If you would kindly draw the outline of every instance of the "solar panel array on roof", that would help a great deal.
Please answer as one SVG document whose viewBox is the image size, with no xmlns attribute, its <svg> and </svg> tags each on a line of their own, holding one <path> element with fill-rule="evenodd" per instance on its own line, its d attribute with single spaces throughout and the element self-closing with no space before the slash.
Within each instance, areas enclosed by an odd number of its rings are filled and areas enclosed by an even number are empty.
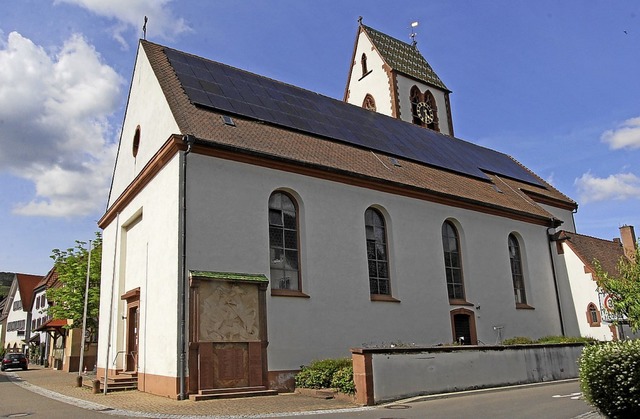
<svg viewBox="0 0 640 419">
<path fill-rule="evenodd" d="M 166 47 L 164 51 L 190 101 L 195 104 L 294 129 L 415 161 L 478 178 L 488 179 L 483 170 L 537 185 L 541 184 L 533 175 L 506 155 L 462 140 L 446 136 L 442 134 L 306 90 L 212 61 L 186 54 Z"/>
</svg>

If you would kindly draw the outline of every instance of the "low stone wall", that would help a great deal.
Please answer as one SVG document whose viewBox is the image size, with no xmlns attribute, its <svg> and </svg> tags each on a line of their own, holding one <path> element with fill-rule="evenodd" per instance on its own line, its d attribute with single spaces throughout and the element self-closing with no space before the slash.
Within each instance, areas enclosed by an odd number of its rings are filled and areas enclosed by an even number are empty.
<svg viewBox="0 0 640 419">
<path fill-rule="evenodd" d="M 473 389 L 574 378 L 578 377 L 578 360 L 584 344 L 517 345 L 509 346 L 460 346 L 438 347 L 384 348 L 355 348 L 351 350 L 354 368 L 354 378 L 356 386 L 356 397 L 359 404 L 368 405 L 419 395 L 432 394 Z"/>
</svg>

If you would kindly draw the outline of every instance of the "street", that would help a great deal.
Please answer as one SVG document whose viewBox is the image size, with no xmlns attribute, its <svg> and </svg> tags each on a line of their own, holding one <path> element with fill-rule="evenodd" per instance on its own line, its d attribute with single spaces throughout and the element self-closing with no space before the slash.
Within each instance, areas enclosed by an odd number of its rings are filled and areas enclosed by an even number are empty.
<svg viewBox="0 0 640 419">
<path fill-rule="evenodd" d="M 0 374 L 0 417 L 5 418 L 16 418 L 20 417 L 39 418 L 100 418 L 102 419 L 119 417 L 114 415 L 106 415 L 98 411 L 86 409 L 52 399 L 25 389 L 11 382 L 5 372 Z"/>
<path fill-rule="evenodd" d="M 595 409 L 588 404 L 580 397 L 579 381 L 570 381 L 544 385 L 514 387 L 497 391 L 486 391 L 472 392 L 445 398 L 425 400 L 428 398 L 421 397 L 389 404 L 370 410 L 345 414 L 335 413 L 303 417 L 328 418 L 394 419 L 410 419 L 415 418 L 430 419 L 474 418 L 485 419 L 540 419 L 601 418 L 594 413 Z"/>
<path fill-rule="evenodd" d="M 241 417 L 286 417 L 328 419 L 345 419 L 349 418 L 368 419 L 415 419 L 486 418 L 499 419 L 503 418 L 530 419 L 546 418 L 555 419 L 592 419 L 601 418 L 590 405 L 582 399 L 578 380 L 574 380 L 540 385 L 519 386 L 501 389 L 466 392 L 439 398 L 434 396 L 422 396 L 386 404 L 370 408 L 358 408 L 345 411 L 334 410 L 323 413 L 318 412 L 287 414 L 245 415 Z M 28 384 L 10 381 L 7 373 L 0 373 L 0 417 L 85 418 L 97 418 L 118 417 L 114 413 L 126 414 L 126 410 L 113 410 L 84 400 L 74 399 L 69 404 L 55 399 L 68 397 L 32 385 L 33 392 L 23 387 Z M 158 417 L 158 413 L 130 412 L 139 417 Z M 182 416 L 187 412 L 183 411 L 179 414 L 161 415 L 165 417 L 197 417 L 193 414 Z M 236 399 L 237 403 L 246 403 L 246 399 Z M 138 409 L 128 407 L 132 412 Z M 219 416 L 198 416 L 214 418 Z M 13 381 L 21 379 L 14 377 Z"/>
</svg>

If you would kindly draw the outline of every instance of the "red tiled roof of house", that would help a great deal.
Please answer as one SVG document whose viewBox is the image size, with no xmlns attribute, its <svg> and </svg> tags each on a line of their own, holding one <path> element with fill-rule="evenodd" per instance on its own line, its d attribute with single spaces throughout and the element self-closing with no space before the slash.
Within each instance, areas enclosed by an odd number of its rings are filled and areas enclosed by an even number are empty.
<svg viewBox="0 0 640 419">
<path fill-rule="evenodd" d="M 30 310 L 33 298 L 34 290 L 38 284 L 43 278 L 43 276 L 24 274 L 17 273 L 16 275 L 18 282 L 18 287 L 22 303 L 23 309 L 24 311 Z"/>
<path fill-rule="evenodd" d="M 559 237 L 562 238 L 567 238 L 567 244 L 582 261 L 589 270 L 595 274 L 594 265 L 594 259 L 599 262 L 603 270 L 611 275 L 618 275 L 617 265 L 620 258 L 624 257 L 624 250 L 622 245 L 619 241 L 615 240 L 610 241 L 576 233 L 561 231 Z"/>
</svg>

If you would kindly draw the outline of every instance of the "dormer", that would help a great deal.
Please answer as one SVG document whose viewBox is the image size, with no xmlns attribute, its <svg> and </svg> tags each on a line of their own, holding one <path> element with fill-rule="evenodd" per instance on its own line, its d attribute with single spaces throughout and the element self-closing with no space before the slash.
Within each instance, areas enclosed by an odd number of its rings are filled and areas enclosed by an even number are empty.
<svg viewBox="0 0 640 419">
<path fill-rule="evenodd" d="M 454 136 L 449 97 L 450 91 L 440 79 L 419 51 L 415 42 L 411 44 L 403 42 L 380 32 L 363 24 L 360 17 L 347 84 L 343 101 L 449 135 Z"/>
</svg>

